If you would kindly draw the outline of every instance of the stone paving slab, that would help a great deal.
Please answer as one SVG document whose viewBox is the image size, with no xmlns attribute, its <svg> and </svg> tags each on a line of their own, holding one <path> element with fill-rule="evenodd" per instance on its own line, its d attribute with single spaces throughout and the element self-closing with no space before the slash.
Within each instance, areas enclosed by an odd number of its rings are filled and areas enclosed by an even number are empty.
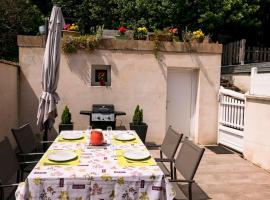
<svg viewBox="0 0 270 200">
<path fill-rule="evenodd" d="M 205 153 L 201 162 L 195 178 L 196 181 L 200 187 L 211 199 L 216 200 L 257 200 L 270 199 L 270 173 L 266 171 L 261 168 L 254 165 L 237 154 L 216 154 L 211 151 L 206 149 Z M 158 151 L 150 151 L 155 156 L 159 156 Z"/>
</svg>

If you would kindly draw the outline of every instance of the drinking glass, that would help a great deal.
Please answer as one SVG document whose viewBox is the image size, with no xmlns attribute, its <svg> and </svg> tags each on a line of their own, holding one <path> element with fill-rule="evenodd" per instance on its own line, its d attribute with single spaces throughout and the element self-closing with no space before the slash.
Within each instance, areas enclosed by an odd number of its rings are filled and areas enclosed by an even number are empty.
<svg viewBox="0 0 270 200">
<path fill-rule="evenodd" d="M 87 137 L 88 135 L 90 139 L 91 129 L 92 131 L 92 126 L 88 126 L 86 131 L 87 135 Z"/>
<path fill-rule="evenodd" d="M 111 132 L 112 134 L 112 127 L 111 126 L 107 126 L 107 127 L 106 137 L 108 141 L 109 143 L 112 137 Z"/>
<path fill-rule="evenodd" d="M 112 129 L 111 125 L 110 127 L 109 125 L 107 128 L 107 133 L 111 133 Z"/>
</svg>

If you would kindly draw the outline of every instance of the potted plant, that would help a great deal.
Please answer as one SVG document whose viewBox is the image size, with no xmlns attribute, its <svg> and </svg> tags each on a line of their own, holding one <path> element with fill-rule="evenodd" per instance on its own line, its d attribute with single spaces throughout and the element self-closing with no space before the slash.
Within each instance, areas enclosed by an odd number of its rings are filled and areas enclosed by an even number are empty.
<svg viewBox="0 0 270 200">
<path fill-rule="evenodd" d="M 59 125 L 59 133 L 63 130 L 73 130 L 73 123 L 71 121 L 71 114 L 68 107 L 66 105 L 65 107 L 61 117 L 61 123 Z"/>
<path fill-rule="evenodd" d="M 192 41 L 195 42 L 199 43 L 203 42 L 204 38 L 204 34 L 201 29 L 197 29 L 199 30 L 192 32 Z"/>
<path fill-rule="evenodd" d="M 139 40 L 146 40 L 148 31 L 146 27 L 139 27 L 135 29 L 134 34 L 134 39 Z"/>
<path fill-rule="evenodd" d="M 64 30 L 62 30 L 63 34 L 63 36 L 73 36 L 75 37 L 80 36 L 79 28 L 77 24 L 73 23 L 71 24 L 65 24 L 64 26 Z"/>
<path fill-rule="evenodd" d="M 118 39 L 128 39 L 128 36 L 126 34 L 127 29 L 123 26 L 122 26 L 118 28 L 118 35 L 114 36 Z"/>
<path fill-rule="evenodd" d="M 100 86 L 105 86 L 106 85 L 105 76 L 105 72 L 101 71 L 102 72 L 98 72 L 98 79 Z"/>
<path fill-rule="evenodd" d="M 169 41 L 169 42 L 173 41 L 174 34 L 177 34 L 177 28 L 173 28 L 173 29 L 155 30 L 153 34 L 149 35 L 149 40 L 154 41 Z"/>
<path fill-rule="evenodd" d="M 130 128 L 131 130 L 135 130 L 138 135 L 143 142 L 144 143 L 145 143 L 146 133 L 147 133 L 148 125 L 144 122 L 143 121 L 143 110 L 141 109 L 140 108 L 138 104 L 137 106 L 134 113 L 132 121 L 132 123 L 130 123 Z"/>
<path fill-rule="evenodd" d="M 192 32 L 187 29 L 187 26 L 186 29 L 182 31 L 182 38 L 183 42 L 188 42 L 188 43 L 192 41 Z"/>
</svg>

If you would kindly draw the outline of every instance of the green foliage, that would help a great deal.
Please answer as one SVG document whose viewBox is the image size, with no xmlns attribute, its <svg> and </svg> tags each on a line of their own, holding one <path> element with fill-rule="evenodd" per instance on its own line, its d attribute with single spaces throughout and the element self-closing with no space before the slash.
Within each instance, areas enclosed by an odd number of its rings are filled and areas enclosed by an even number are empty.
<svg viewBox="0 0 270 200">
<path fill-rule="evenodd" d="M 18 58 L 17 35 L 20 34 L 36 35 L 38 31 L 38 27 L 43 24 L 43 17 L 37 6 L 33 5 L 30 1 L 20 0 L 12 0 L 14 1 L 6 0 L 1 1 L 0 11 L 1 15 L 0 16 L 0 57 L 9 60 L 17 60 Z"/>
<path fill-rule="evenodd" d="M 52 7 L 52 3 L 51 0 L 31 0 L 31 2 L 35 5 L 36 5 L 43 15 L 48 16 L 51 11 Z"/>
<path fill-rule="evenodd" d="M 168 27 L 174 27 L 178 28 L 178 37 L 181 38 L 182 31 L 187 27 L 191 32 L 200 29 L 207 35 L 211 35 L 214 41 L 228 42 L 228 40 L 234 40 L 242 38 L 246 38 L 249 43 L 270 45 L 270 19 L 269 15 L 270 11 L 270 0 L 169 0 L 110 0 L 104 1 L 87 0 L 2 0 L 0 10 L 0 58 L 4 58 L 12 60 L 17 59 L 18 51 L 15 37 L 19 34 L 37 35 L 38 27 L 44 23 L 42 13 L 48 18 L 53 4 L 61 6 L 66 23 L 77 23 L 82 34 L 91 34 L 96 33 L 97 27 L 103 26 L 107 29 L 115 29 L 121 26 L 124 26 L 134 30 L 139 27 L 145 27 L 150 31 L 157 29 L 162 29 Z M 70 45 L 70 52 L 75 49 L 77 45 Z"/>
<path fill-rule="evenodd" d="M 61 123 L 64 124 L 71 124 L 71 114 L 68 107 L 66 105 L 65 107 L 61 117 Z"/>
<path fill-rule="evenodd" d="M 79 24 L 80 29 L 83 34 L 87 34 L 91 33 L 92 34 L 96 32 L 98 27 L 103 25 L 108 28 L 114 27 L 118 24 L 118 19 L 114 11 L 115 5 L 114 0 L 103 1 L 91 0 L 52 0 L 55 4 L 61 5 L 63 14 L 67 22 L 71 21 Z M 117 20 L 117 23 L 114 21 Z"/>
<path fill-rule="evenodd" d="M 157 29 L 161 29 L 165 27 L 171 26 L 170 17 L 168 12 L 168 8 L 169 10 L 171 5 L 171 0 L 137 0 L 133 1 L 127 0 L 115 0 L 116 4 L 117 4 L 116 11 L 115 11 L 119 17 L 120 22 L 130 28 L 134 28 L 145 26 L 151 30 Z"/>
<path fill-rule="evenodd" d="M 143 124 L 143 109 L 140 109 L 139 105 L 137 105 L 135 111 L 134 110 L 133 120 L 132 120 L 134 125 L 139 125 Z"/>
<path fill-rule="evenodd" d="M 90 51 L 94 50 L 98 45 L 100 40 L 101 39 L 97 36 L 99 35 L 85 35 L 83 36 L 74 37 L 70 36 L 63 37 L 62 42 L 62 48 L 63 52 L 68 53 L 75 53 L 78 49 Z"/>
<path fill-rule="evenodd" d="M 202 8 L 199 15 L 198 20 L 199 24 L 201 24 L 203 29 L 207 32 L 215 35 L 220 34 L 230 34 L 235 36 L 239 35 L 239 29 L 241 29 L 240 33 L 243 37 L 248 34 L 245 31 L 247 28 L 251 30 L 252 29 L 256 29 L 260 27 L 262 23 L 258 17 L 258 13 L 260 8 L 260 0 L 233 0 L 235 1 L 227 0 L 215 0 L 213 3 L 213 0 L 207 0 L 199 2 L 198 6 Z"/>
</svg>

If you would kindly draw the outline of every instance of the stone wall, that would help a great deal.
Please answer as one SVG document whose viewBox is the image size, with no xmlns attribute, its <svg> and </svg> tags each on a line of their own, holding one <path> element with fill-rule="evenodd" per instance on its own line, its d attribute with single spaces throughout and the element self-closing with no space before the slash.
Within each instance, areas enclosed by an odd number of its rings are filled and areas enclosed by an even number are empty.
<svg viewBox="0 0 270 200">
<path fill-rule="evenodd" d="M 13 146 L 15 147 L 15 141 L 13 136 L 11 132 L 11 128 L 16 128 L 18 124 L 18 64 L 11 62 L 0 60 L 0 112 L 1 110 L 0 119 L 0 142 L 5 137 L 9 138 Z"/>
<path fill-rule="evenodd" d="M 185 43 L 172 43 L 166 42 L 162 43 L 160 56 L 158 60 L 153 53 L 153 42 L 149 41 L 117 40 L 111 39 L 107 39 L 102 41 L 98 49 L 91 53 L 83 51 L 79 51 L 73 54 L 62 54 L 61 57 L 59 86 L 57 91 L 61 99 L 57 108 L 60 115 L 65 105 L 69 106 L 72 113 L 72 119 L 76 129 L 85 129 L 89 122 L 89 118 L 79 114 L 80 110 L 90 110 L 93 103 L 111 103 L 115 105 L 117 110 L 125 111 L 128 115 L 118 117 L 117 125 L 122 124 L 129 128 L 128 123 L 132 120 L 132 115 L 136 105 L 139 104 L 144 110 L 144 118 L 149 126 L 147 141 L 161 142 L 165 134 L 166 122 L 167 68 L 173 68 L 198 70 L 198 88 L 196 102 L 196 110 L 194 114 L 194 138 L 195 142 L 203 144 L 212 144 L 216 143 L 217 135 L 217 128 L 218 94 L 220 75 L 221 49 L 221 45 L 215 44 L 196 44 L 191 46 Z M 21 86 L 20 99 L 20 122 L 30 121 L 35 123 L 38 104 L 38 99 L 41 92 L 41 68 L 44 51 L 44 48 L 37 45 L 30 47 L 27 41 L 29 39 L 24 39 L 22 43 L 18 43 L 20 47 L 19 50 L 21 71 L 20 82 Z M 90 74 L 92 65 L 111 65 L 112 79 L 111 86 L 107 87 L 95 86 L 91 86 Z M 58 130 L 58 126 L 60 117 L 57 117 L 54 132 Z"/>
</svg>

